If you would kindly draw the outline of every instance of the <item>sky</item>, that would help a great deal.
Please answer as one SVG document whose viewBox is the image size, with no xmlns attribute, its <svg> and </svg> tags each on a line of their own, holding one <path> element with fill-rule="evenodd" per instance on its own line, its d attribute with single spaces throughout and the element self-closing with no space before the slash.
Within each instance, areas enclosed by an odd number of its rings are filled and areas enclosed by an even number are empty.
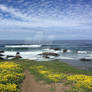
<svg viewBox="0 0 92 92">
<path fill-rule="evenodd" d="M 92 0 L 0 0 L 0 40 L 92 40 Z"/>
</svg>

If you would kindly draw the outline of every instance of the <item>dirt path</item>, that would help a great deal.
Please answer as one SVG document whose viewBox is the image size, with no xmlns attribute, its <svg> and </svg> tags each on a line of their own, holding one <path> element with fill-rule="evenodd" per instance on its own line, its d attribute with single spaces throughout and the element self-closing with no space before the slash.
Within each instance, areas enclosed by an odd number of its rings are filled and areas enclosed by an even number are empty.
<svg viewBox="0 0 92 92">
<path fill-rule="evenodd" d="M 28 70 L 27 69 L 24 73 L 26 78 L 25 79 L 23 82 L 21 90 L 23 91 L 21 92 L 65 92 L 66 89 L 70 87 L 66 87 L 61 84 L 58 84 L 60 83 L 53 85 L 56 87 L 54 88 L 52 83 L 52 85 L 44 84 L 43 82 L 39 82 L 34 79 L 33 74 L 32 76 Z"/>
<path fill-rule="evenodd" d="M 25 79 L 22 85 L 22 92 L 50 92 L 49 89 L 50 86 L 48 85 L 46 85 L 42 83 L 36 81 L 30 73 L 29 71 L 25 71 L 24 73 L 26 78 Z"/>
</svg>

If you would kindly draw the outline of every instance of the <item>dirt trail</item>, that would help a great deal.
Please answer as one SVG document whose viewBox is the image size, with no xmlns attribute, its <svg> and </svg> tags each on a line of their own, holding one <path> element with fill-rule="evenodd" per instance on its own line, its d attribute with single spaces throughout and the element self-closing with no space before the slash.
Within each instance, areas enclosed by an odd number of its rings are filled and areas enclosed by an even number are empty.
<svg viewBox="0 0 92 92">
<path fill-rule="evenodd" d="M 44 82 L 39 82 L 35 80 L 33 74 L 32 76 L 28 70 L 27 69 L 24 73 L 26 78 L 25 79 L 22 84 L 22 89 L 21 87 L 22 92 L 65 92 L 66 89 L 69 89 L 69 87 L 66 87 L 59 83 L 54 85 L 55 87 L 54 89 L 53 84 L 50 85 L 46 84 L 42 83 Z"/>
</svg>

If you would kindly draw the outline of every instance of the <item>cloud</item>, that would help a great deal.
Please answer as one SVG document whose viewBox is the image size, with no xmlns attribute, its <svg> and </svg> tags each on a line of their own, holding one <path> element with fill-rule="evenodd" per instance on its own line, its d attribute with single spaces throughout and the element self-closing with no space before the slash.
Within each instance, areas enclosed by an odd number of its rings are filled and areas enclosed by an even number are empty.
<svg viewBox="0 0 92 92">
<path fill-rule="evenodd" d="M 55 9 L 52 5 L 53 1 L 46 1 L 48 2 L 39 3 L 39 5 L 36 4 L 38 3 L 35 3 L 31 5 L 30 5 L 28 10 L 24 8 L 23 9 L 15 8 L 1 4 L 0 6 L 0 10 L 2 10 L 2 12 L 6 12 L 10 14 L 11 14 L 12 17 L 14 17 L 14 19 L 18 18 L 22 20 L 22 21 L 17 20 L 5 19 L 1 20 L 3 24 L 4 21 L 6 24 L 14 26 L 13 25 L 17 26 L 15 25 L 23 26 L 21 25 L 25 26 L 40 27 L 56 27 L 54 26 L 59 27 L 57 26 L 66 27 L 75 27 L 73 26 L 77 27 L 82 26 L 84 24 L 90 23 L 88 22 L 91 21 L 90 17 L 92 16 L 92 12 L 91 14 L 92 8 L 91 9 L 90 5 L 84 5 L 76 4 L 78 5 L 70 4 L 68 5 L 69 7 L 62 10 L 58 9 L 60 8 L 56 6 Z M 63 7 L 59 7 L 62 8 L 66 6 L 66 5 L 61 6 Z M 42 9 L 42 7 L 44 7 L 45 5 L 45 8 Z M 7 21 L 10 23 L 6 23 Z M 34 9 L 39 8 L 36 10 Z M 24 3 L 25 4 L 28 2 Z M 49 9 L 47 8 L 50 7 Z M 23 12 L 24 11 L 26 12 Z"/>
<path fill-rule="evenodd" d="M 69 31 L 71 35 L 74 31 L 76 34 L 75 30 L 77 30 L 80 34 L 80 30 L 84 30 L 86 32 L 85 30 L 90 30 L 91 32 L 92 28 L 91 26 L 92 24 L 92 8 L 91 4 L 88 3 L 82 4 L 83 2 L 84 1 L 80 0 L 79 4 L 78 1 L 76 4 L 72 3 L 72 0 L 68 0 L 67 2 L 63 0 L 48 0 L 38 0 L 38 2 L 34 1 L 36 0 L 29 2 L 31 1 L 26 1 L 26 2 L 23 0 L 17 0 L 15 5 L 14 7 L 12 3 L 10 6 L 7 4 L 0 4 L 0 30 L 14 31 L 18 32 L 19 30 L 23 31 L 23 32 L 28 30 L 29 31 L 35 31 L 35 30 L 39 32 L 40 30 L 40 32 L 49 30 L 48 33 L 48 35 L 51 31 L 53 34 L 52 30 L 57 30 L 58 32 L 62 31 L 60 32 L 64 34 Z M 50 34 L 51 35 L 51 39 L 56 37 Z M 7 18 L 8 14 L 10 16 Z M 7 2 L 10 3 L 10 2 L 11 1 Z"/>
</svg>

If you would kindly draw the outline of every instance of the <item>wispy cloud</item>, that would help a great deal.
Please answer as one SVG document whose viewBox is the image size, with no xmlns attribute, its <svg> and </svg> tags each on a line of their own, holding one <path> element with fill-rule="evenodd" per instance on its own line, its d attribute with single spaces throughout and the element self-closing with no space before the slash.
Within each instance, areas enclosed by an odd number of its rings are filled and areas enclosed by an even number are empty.
<svg viewBox="0 0 92 92">
<path fill-rule="evenodd" d="M 81 0 L 77 0 L 80 1 L 75 3 L 77 4 L 72 3 L 72 0 L 68 0 L 67 3 L 63 0 L 45 0 L 38 0 L 38 2 L 28 1 L 25 2 L 24 0 L 17 0 L 16 3 L 17 8 L 11 4 L 10 6 L 6 4 L 0 4 L 0 30 L 16 30 L 16 32 L 20 30 L 26 31 L 22 28 L 25 28 L 31 31 L 32 30 L 31 28 L 38 28 L 38 30 L 44 31 L 45 30 L 49 30 L 48 33 L 52 30 L 67 30 L 67 31 L 71 29 L 73 31 L 78 29 L 79 30 L 92 30 L 92 26 L 91 28 L 92 22 L 92 10 L 91 1 L 90 3 L 86 3 Z M 20 6 L 18 5 L 17 7 L 17 3 L 21 5 Z M 10 15 L 7 19 L 6 15 L 7 16 Z M 10 3 L 11 1 L 7 2 Z M 86 4 L 83 4 L 84 3 Z M 53 39 L 53 36 L 52 37 Z"/>
<path fill-rule="evenodd" d="M 83 6 L 78 4 L 77 6 L 72 5 L 74 4 L 69 4 L 69 8 L 61 11 L 59 10 L 58 12 L 58 9 L 53 9 L 52 11 L 53 6 L 51 9 L 44 9 L 40 8 L 32 14 L 31 13 L 32 9 L 31 11 L 31 5 L 28 11 L 27 9 L 26 12 L 23 13 L 23 11 L 22 13 L 23 9 L 21 10 L 17 8 L 18 9 L 16 9 L 12 7 L 6 6 L 1 4 L 0 6 L 0 10 L 2 10 L 2 12 L 6 12 L 11 14 L 12 16 L 16 18 L 19 18 L 24 21 L 15 20 L 15 21 L 10 19 L 6 20 L 8 19 L 3 19 L 2 21 L 7 22 L 7 21 L 9 22 L 8 25 L 12 25 L 10 24 L 14 25 L 12 24 L 16 25 L 18 24 L 20 26 L 28 26 L 26 27 L 30 26 L 37 27 L 35 26 L 39 27 L 37 26 L 42 27 L 48 27 L 52 26 L 50 27 L 55 26 L 53 27 L 58 26 L 65 27 L 80 26 L 85 23 L 88 23 L 90 21 L 90 17 L 92 16 L 91 12 L 92 10 L 90 6 L 88 5 Z M 40 4 L 40 6 L 46 5 L 47 6 L 49 2 L 45 2 L 45 3 Z M 38 15 L 35 13 L 38 12 Z M 63 7 L 62 5 L 61 9 Z M 0 22 L 2 23 L 4 22 Z"/>
</svg>

